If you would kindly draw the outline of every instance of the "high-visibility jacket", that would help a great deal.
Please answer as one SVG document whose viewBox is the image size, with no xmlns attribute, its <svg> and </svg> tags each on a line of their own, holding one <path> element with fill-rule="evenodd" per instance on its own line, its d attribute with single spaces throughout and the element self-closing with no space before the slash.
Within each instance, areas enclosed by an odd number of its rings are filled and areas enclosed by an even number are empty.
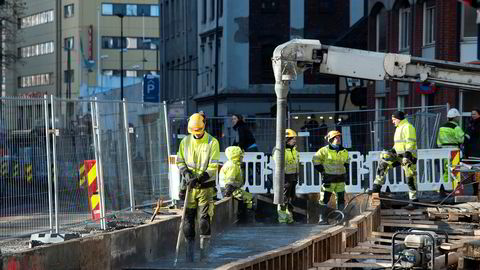
<svg viewBox="0 0 480 270">
<path fill-rule="evenodd" d="M 220 155 L 220 150 L 218 140 L 206 132 L 205 132 L 203 137 L 199 139 L 194 138 L 194 136 L 190 134 L 181 141 L 177 155 L 176 164 L 180 171 L 187 169 L 191 171 L 196 176 L 201 176 L 204 172 L 208 173 L 209 179 L 200 184 L 206 184 L 215 185 L 216 177 Z"/>
<path fill-rule="evenodd" d="M 221 167 L 220 174 L 223 178 L 225 185 L 229 184 L 239 188 L 243 186 L 244 182 L 243 172 L 241 168 L 242 160 L 242 155 L 235 151 L 226 151 L 225 153 L 228 159 L 228 161 Z"/>
<path fill-rule="evenodd" d="M 297 150 L 295 145 L 295 147 L 289 148 L 291 147 L 286 147 L 285 150 L 285 174 L 298 174 L 299 172 L 299 154 Z M 276 152 L 275 151 L 273 156 L 274 160 L 276 156 Z"/>
<path fill-rule="evenodd" d="M 409 123 L 407 119 L 402 119 L 399 123 L 396 128 L 394 136 L 394 144 L 393 148 L 395 149 L 396 153 L 401 154 L 405 153 L 406 151 L 411 152 L 416 157 L 416 151 L 417 147 L 416 140 L 416 131 L 412 124 Z"/>
<path fill-rule="evenodd" d="M 449 121 L 440 127 L 437 138 L 437 145 L 440 147 L 459 147 L 461 143 L 462 145 L 464 142 L 464 138 L 465 134 L 461 127 L 454 121 Z"/>
<path fill-rule="evenodd" d="M 319 149 L 315 154 L 312 159 L 313 164 L 314 166 L 319 165 L 323 165 L 326 174 L 331 175 L 342 175 L 346 173 L 345 164 L 349 164 L 349 156 L 348 152 L 345 148 L 341 147 L 339 149 L 335 149 L 328 145 Z"/>
</svg>

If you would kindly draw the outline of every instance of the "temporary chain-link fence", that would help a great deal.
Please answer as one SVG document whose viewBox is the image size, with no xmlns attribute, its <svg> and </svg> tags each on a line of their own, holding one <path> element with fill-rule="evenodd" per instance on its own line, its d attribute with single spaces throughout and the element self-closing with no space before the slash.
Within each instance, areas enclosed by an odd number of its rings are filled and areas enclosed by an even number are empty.
<svg viewBox="0 0 480 270">
<path fill-rule="evenodd" d="M 101 204 L 101 217 L 105 217 L 116 211 L 128 211 L 139 205 L 148 205 L 160 198 L 169 200 L 168 169 L 168 149 L 165 112 L 165 104 L 153 104 L 104 100 L 71 100 L 48 97 L 44 99 L 35 99 L 3 98 L 1 110 L 0 144 L 1 150 L 0 177 L 0 239 L 20 236 L 43 231 L 57 231 L 90 221 L 95 227 L 100 225 L 98 221 L 91 222 L 94 201 L 90 196 L 97 191 L 97 181 L 99 186 L 98 194 Z M 87 162 L 95 162 L 96 170 L 88 170 Z"/>
<path fill-rule="evenodd" d="M 376 151 L 393 147 L 393 139 L 395 127 L 391 121 L 391 116 L 398 108 L 387 108 L 389 109 L 371 110 L 341 111 L 323 112 L 312 112 L 290 113 L 290 127 L 298 131 L 309 132 L 297 138 L 297 147 L 300 151 L 313 152 L 326 144 L 324 138 L 327 133 L 332 130 L 337 130 L 342 133 L 343 145 L 351 151 L 358 151 L 365 154 L 371 151 Z M 417 146 L 419 149 L 430 148 L 434 148 L 439 125 L 446 121 L 447 105 L 440 106 L 412 107 L 403 109 L 409 122 L 416 128 L 417 138 Z"/>
</svg>

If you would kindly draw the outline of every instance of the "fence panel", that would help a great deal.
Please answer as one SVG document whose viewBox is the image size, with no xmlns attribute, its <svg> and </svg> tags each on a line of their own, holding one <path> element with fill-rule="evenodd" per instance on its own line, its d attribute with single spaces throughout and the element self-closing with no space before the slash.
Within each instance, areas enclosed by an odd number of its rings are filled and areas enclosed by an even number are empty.
<svg viewBox="0 0 480 270">
<path fill-rule="evenodd" d="M 0 98 L 0 105 L 0 153 L 0 239 L 23 235 L 49 229 L 52 226 L 49 213 L 48 179 L 46 173 L 45 106 L 45 99 Z"/>
</svg>

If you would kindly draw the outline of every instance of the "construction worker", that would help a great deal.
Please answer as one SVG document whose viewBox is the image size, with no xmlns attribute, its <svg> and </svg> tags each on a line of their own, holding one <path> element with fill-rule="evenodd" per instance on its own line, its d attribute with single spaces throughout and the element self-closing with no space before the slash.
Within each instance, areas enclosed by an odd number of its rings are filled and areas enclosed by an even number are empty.
<svg viewBox="0 0 480 270">
<path fill-rule="evenodd" d="M 329 144 L 321 148 L 316 152 L 312 159 L 315 170 L 322 174 L 322 185 L 320 191 L 320 198 L 319 203 L 321 207 L 320 210 L 319 225 L 327 225 L 326 215 L 327 213 L 327 205 L 332 194 L 335 193 L 336 199 L 336 205 L 338 210 L 343 210 L 345 205 L 345 200 L 344 196 L 345 192 L 345 181 L 348 176 L 349 162 L 349 155 L 347 150 L 341 144 L 342 136 L 339 131 L 333 130 L 328 133 L 325 137 L 325 141 Z"/>
<path fill-rule="evenodd" d="M 242 187 L 244 184 L 245 180 L 241 166 L 243 161 L 244 153 L 240 147 L 236 146 L 230 146 L 225 149 L 225 154 L 228 160 L 222 167 L 220 171 L 220 175 L 223 179 L 225 184 L 224 197 L 232 197 L 236 199 L 241 203 L 239 207 L 239 216 L 243 217 L 245 213 L 243 211 L 246 206 L 247 211 L 251 212 L 252 208 L 252 194 L 242 189 Z"/>
<path fill-rule="evenodd" d="M 286 129 L 286 137 L 285 160 L 285 168 L 284 197 L 284 204 L 279 205 L 277 206 L 278 222 L 290 224 L 294 222 L 293 215 L 293 205 L 292 203 L 296 196 L 296 186 L 298 182 L 299 162 L 299 154 L 296 148 L 296 140 L 297 134 L 294 130 L 290 129 Z M 273 156 L 275 160 L 276 151 L 275 151 Z"/>
<path fill-rule="evenodd" d="M 200 235 L 200 239 L 201 259 L 206 259 L 210 239 L 211 231 L 210 223 L 214 213 L 214 202 L 213 198 L 215 195 L 216 176 L 220 155 L 219 144 L 216 138 L 205 132 L 205 116 L 199 113 L 195 113 L 188 119 L 188 129 L 189 135 L 182 139 L 177 155 L 176 163 L 183 178 L 180 193 L 180 199 L 185 199 L 186 205 L 185 216 L 183 232 L 186 239 L 187 255 L 187 261 L 193 262 L 194 258 L 195 228 L 195 221 L 197 214 L 197 207 L 200 211 L 199 229 Z M 185 198 L 186 189 L 187 185 L 189 188 L 188 198 Z"/>
<path fill-rule="evenodd" d="M 460 150 L 460 145 L 464 143 L 465 133 L 459 125 L 461 118 L 461 116 L 458 110 L 453 108 L 448 111 L 447 115 L 448 121 L 440 127 L 437 138 L 437 145 L 442 148 L 450 148 L 453 150 Z M 444 182 L 447 183 L 449 178 L 448 175 L 448 160 L 444 160 Z M 453 188 L 455 189 L 458 181 L 455 179 L 453 179 Z"/>
<path fill-rule="evenodd" d="M 416 129 L 408 121 L 405 117 L 405 113 L 401 111 L 398 111 L 392 114 L 392 122 L 396 127 L 394 138 L 394 144 L 393 149 L 386 151 L 382 151 L 380 158 L 381 158 L 377 170 L 377 174 L 371 192 L 374 193 L 379 193 L 385 181 L 385 176 L 389 169 L 401 165 L 407 179 L 409 191 L 409 198 L 411 202 L 406 207 L 406 209 L 414 210 L 415 206 L 411 203 L 418 201 L 416 195 L 417 191 L 416 174 L 416 152 L 417 148 L 416 143 Z"/>
</svg>

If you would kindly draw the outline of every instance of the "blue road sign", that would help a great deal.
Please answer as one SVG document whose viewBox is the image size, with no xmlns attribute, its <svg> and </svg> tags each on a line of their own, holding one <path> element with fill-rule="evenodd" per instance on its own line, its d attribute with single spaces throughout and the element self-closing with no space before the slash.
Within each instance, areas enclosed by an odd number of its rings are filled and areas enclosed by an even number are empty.
<svg viewBox="0 0 480 270">
<path fill-rule="evenodd" d="M 154 102 L 158 103 L 160 102 L 160 98 L 159 93 L 160 95 L 159 86 L 159 76 L 157 76 L 148 74 L 144 76 L 143 85 L 143 101 L 146 102 Z"/>
</svg>

